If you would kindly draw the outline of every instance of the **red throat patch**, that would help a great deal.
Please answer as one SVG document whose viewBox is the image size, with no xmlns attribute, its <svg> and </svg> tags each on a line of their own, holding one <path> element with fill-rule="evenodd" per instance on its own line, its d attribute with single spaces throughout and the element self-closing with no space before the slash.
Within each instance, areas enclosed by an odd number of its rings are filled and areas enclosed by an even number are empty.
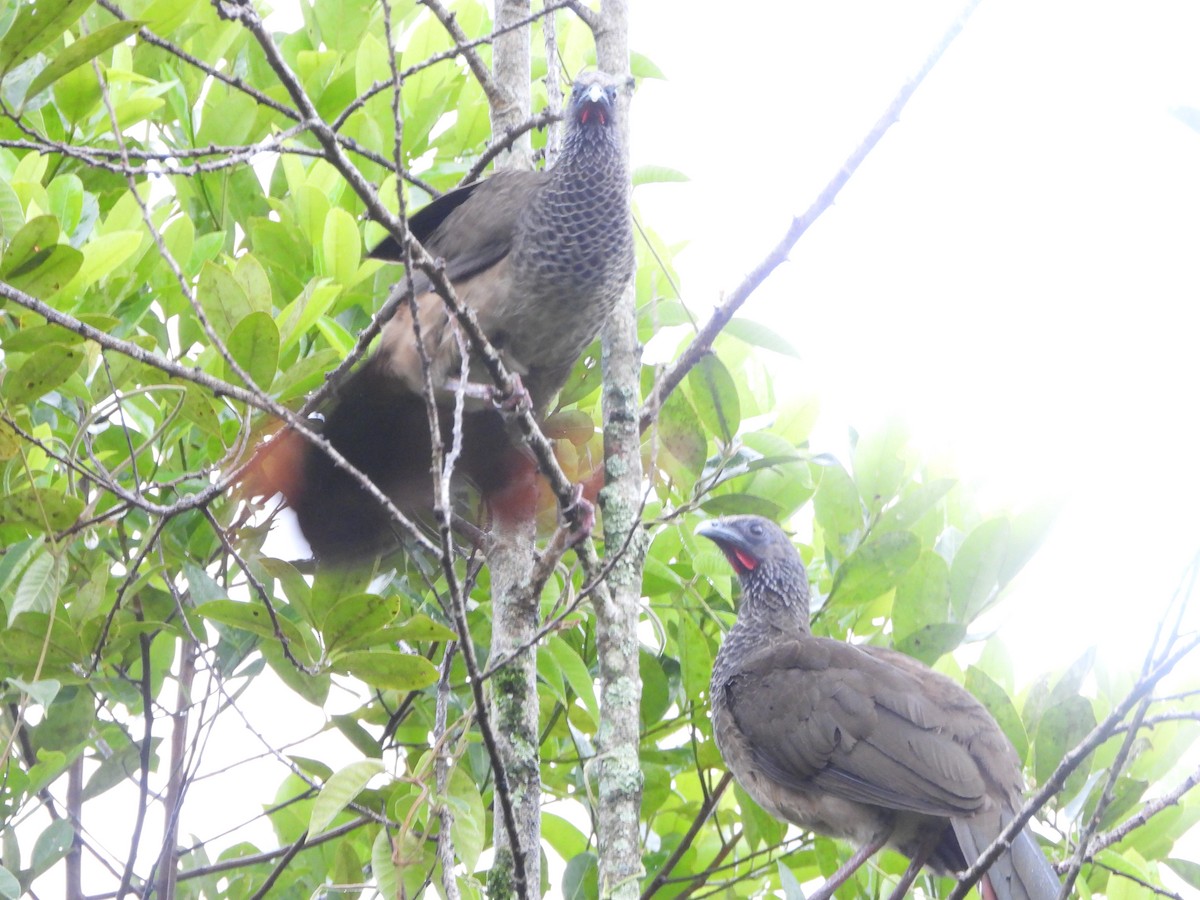
<svg viewBox="0 0 1200 900">
<path fill-rule="evenodd" d="M 755 570 L 759 562 L 758 560 L 739 549 L 733 548 L 732 553 L 735 562 L 735 566 L 741 570 L 748 572 Z"/>
</svg>

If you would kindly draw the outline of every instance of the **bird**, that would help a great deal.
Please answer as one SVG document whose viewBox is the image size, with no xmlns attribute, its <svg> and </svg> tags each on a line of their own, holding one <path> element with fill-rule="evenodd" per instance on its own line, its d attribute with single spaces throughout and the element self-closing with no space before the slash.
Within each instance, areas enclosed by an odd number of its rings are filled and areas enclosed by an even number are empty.
<svg viewBox="0 0 1200 900">
<path fill-rule="evenodd" d="M 567 104 L 561 153 L 551 168 L 538 171 L 503 171 L 437 198 L 408 218 L 409 231 L 435 259 L 439 258 L 460 302 L 472 309 L 484 333 L 522 383 L 536 417 L 543 418 L 583 351 L 596 337 L 631 277 L 634 256 L 629 175 L 619 131 L 619 93 L 628 81 L 591 70 L 576 78 Z M 424 394 L 424 374 L 409 304 L 403 303 L 383 328 L 374 354 L 340 384 L 313 424 L 342 456 L 371 479 L 406 514 L 419 516 L 432 508 L 431 437 Z M 388 510 L 322 451 L 287 429 L 261 448 L 250 466 L 250 496 L 283 494 L 317 560 L 354 561 L 397 545 Z M 525 449 L 513 444 L 500 411 L 468 391 L 456 474 L 476 487 L 494 515 L 516 519 L 533 515 L 537 493 L 536 467 Z M 411 273 L 422 340 L 429 358 L 443 440 L 448 447 L 462 359 L 456 324 L 424 273 Z M 372 256 L 402 262 L 402 245 L 390 238 L 373 249 Z M 485 371 L 472 357 L 468 387 L 487 380 Z"/>
<path fill-rule="evenodd" d="M 710 687 L 712 727 L 718 750 L 737 782 L 769 814 L 810 831 L 855 843 L 859 849 L 812 898 L 826 898 L 878 849 L 890 844 L 912 861 L 892 897 L 901 898 L 926 862 L 939 873 L 961 872 L 985 850 L 1020 808 L 1023 783 L 1020 759 L 992 715 L 962 686 L 898 651 L 812 635 L 809 613 L 810 590 L 802 559 L 783 529 L 761 516 L 730 516 L 703 522 L 696 531 L 719 546 L 740 580 L 741 592 L 736 622 L 725 637 L 714 662 Z M 979 882 L 985 898 L 1000 900 L 1053 900 L 1061 885 L 1027 825 Z"/>
</svg>

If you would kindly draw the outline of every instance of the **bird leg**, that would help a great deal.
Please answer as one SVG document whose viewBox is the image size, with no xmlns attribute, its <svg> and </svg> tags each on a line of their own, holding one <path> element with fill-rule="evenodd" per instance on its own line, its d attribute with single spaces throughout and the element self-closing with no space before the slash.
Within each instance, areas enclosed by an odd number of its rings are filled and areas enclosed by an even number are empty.
<svg viewBox="0 0 1200 900">
<path fill-rule="evenodd" d="M 942 834 L 935 831 L 926 838 L 919 847 L 889 898 L 889 900 L 903 900 L 912 884 L 942 838 Z"/>
<path fill-rule="evenodd" d="M 593 503 L 584 496 L 584 485 L 578 483 L 573 485 L 571 502 L 563 509 L 563 517 L 568 522 L 574 521 L 573 525 L 565 535 L 566 547 L 573 546 L 591 534 L 595 524 L 595 509 Z"/>
<path fill-rule="evenodd" d="M 847 862 L 837 869 L 824 885 L 811 895 L 807 900 L 829 900 L 837 889 L 854 874 L 856 870 L 860 867 L 887 843 L 887 833 L 876 837 L 856 850 Z"/>
</svg>

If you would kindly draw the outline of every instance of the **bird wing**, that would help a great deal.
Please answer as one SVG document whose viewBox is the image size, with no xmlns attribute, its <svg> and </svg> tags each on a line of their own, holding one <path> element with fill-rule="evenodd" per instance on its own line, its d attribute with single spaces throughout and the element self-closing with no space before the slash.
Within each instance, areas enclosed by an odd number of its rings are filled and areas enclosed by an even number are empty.
<svg viewBox="0 0 1200 900">
<path fill-rule="evenodd" d="M 520 215 L 546 178 L 545 171 L 502 171 L 488 178 L 451 191 L 437 198 L 409 217 L 409 230 L 434 258 L 445 259 L 447 277 L 454 283 L 481 273 L 506 256 L 511 248 Z M 370 251 L 372 257 L 399 262 L 404 260 L 402 250 L 395 240 L 389 237 Z M 418 294 L 429 289 L 428 281 L 414 273 Z"/>
<path fill-rule="evenodd" d="M 738 728 L 744 733 L 756 763 L 769 778 L 799 790 L 819 790 L 845 799 L 887 808 L 953 817 L 972 813 L 983 805 L 986 786 L 980 767 L 956 729 L 956 711 L 940 699 L 947 684 L 967 694 L 947 679 L 935 683 L 933 696 L 924 680 L 863 648 L 828 639 L 808 636 L 759 649 L 725 684 L 726 699 Z"/>
<path fill-rule="evenodd" d="M 545 180 L 542 172 L 506 171 L 439 197 L 410 218 L 410 229 L 432 255 L 445 261 L 445 271 L 460 301 L 473 310 L 482 330 L 503 353 L 511 306 L 522 298 L 514 297 L 509 256 L 521 214 Z M 413 281 L 421 333 L 432 366 L 435 385 L 440 387 L 447 379 L 457 377 L 460 357 L 459 343 L 442 302 L 423 273 L 414 273 Z M 413 333 L 411 308 L 405 303 L 383 329 L 379 353 L 383 370 L 399 378 L 415 393 L 423 391 L 423 368 Z M 400 255 L 398 246 L 390 239 L 371 252 L 391 259 Z M 522 362 L 503 356 L 509 367 L 522 372 Z"/>
</svg>

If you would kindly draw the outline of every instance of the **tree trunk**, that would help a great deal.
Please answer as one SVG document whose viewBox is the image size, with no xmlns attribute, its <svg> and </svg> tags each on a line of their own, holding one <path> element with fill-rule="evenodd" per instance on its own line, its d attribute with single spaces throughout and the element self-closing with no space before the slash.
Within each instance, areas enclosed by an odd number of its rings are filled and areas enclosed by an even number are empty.
<svg viewBox="0 0 1200 900">
<path fill-rule="evenodd" d="M 599 882 L 601 897 L 638 898 L 642 873 L 639 824 L 642 778 L 639 762 L 640 685 L 638 623 L 646 536 L 641 527 L 642 472 L 640 451 L 639 410 L 641 350 L 637 337 L 634 283 L 632 279 L 602 333 L 603 400 L 606 485 L 601 494 L 606 554 L 623 553 L 608 575 L 608 602 L 597 602 L 597 636 L 602 713 L 597 742 Z M 626 0 L 605 0 L 596 37 L 599 68 L 613 75 L 628 75 L 628 9 Z M 621 115 L 623 148 L 628 153 L 628 115 Z"/>
<path fill-rule="evenodd" d="M 521 897 L 513 854 L 522 854 L 526 898 L 540 896 L 540 780 L 538 734 L 538 696 L 535 649 L 531 649 L 515 658 L 493 677 L 490 714 L 509 785 L 519 848 L 511 848 L 498 798 L 494 805 L 495 860 L 488 881 L 490 898 Z M 529 591 L 536 531 L 532 522 L 494 527 L 487 554 L 492 586 L 492 656 L 499 657 L 531 642 L 539 624 L 539 604 Z M 493 72 L 501 103 L 491 106 L 492 134 L 498 137 L 530 116 L 531 74 L 530 30 L 527 25 L 497 36 L 494 45 Z M 532 163 L 528 133 L 497 159 L 496 168 L 529 168 Z M 498 28 L 529 15 L 530 0 L 497 0 L 494 26 Z"/>
</svg>

